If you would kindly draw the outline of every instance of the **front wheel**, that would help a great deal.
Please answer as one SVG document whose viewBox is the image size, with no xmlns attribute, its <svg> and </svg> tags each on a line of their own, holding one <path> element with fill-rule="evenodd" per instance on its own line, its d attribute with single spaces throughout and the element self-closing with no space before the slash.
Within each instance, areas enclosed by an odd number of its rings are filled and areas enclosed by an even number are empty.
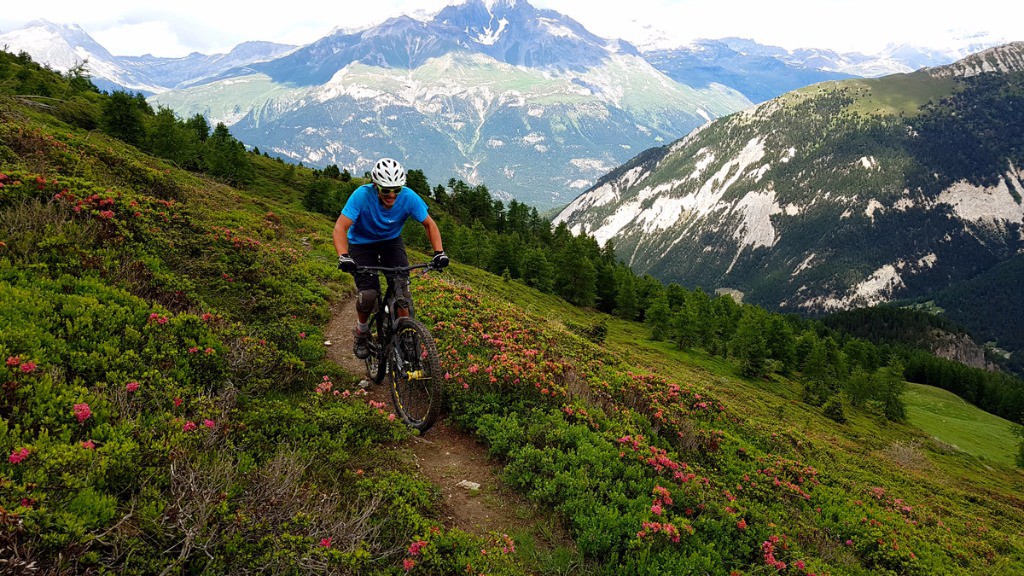
<svg viewBox="0 0 1024 576">
<path fill-rule="evenodd" d="M 384 358 L 384 352 L 380 336 L 379 319 L 373 315 L 369 321 L 370 329 L 367 345 L 370 353 L 365 360 L 367 378 L 374 384 L 380 384 L 385 376 L 385 370 L 386 362 Z"/>
<path fill-rule="evenodd" d="M 399 319 L 393 343 L 392 358 L 388 365 L 391 376 L 391 395 L 396 412 L 406 424 L 422 432 L 426 431 L 435 423 L 441 408 L 442 376 L 440 362 L 434 341 L 429 331 L 419 321 L 409 317 Z"/>
</svg>

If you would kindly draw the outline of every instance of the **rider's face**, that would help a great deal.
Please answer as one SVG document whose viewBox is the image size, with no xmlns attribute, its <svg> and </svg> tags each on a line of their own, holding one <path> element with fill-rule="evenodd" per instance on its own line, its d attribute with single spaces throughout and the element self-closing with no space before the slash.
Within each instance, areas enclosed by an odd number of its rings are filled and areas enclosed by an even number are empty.
<svg viewBox="0 0 1024 576">
<path fill-rule="evenodd" d="M 385 208 L 391 208 L 396 202 L 398 193 L 400 193 L 401 189 L 400 187 L 392 188 L 383 188 L 380 186 L 375 184 L 379 199 Z"/>
</svg>

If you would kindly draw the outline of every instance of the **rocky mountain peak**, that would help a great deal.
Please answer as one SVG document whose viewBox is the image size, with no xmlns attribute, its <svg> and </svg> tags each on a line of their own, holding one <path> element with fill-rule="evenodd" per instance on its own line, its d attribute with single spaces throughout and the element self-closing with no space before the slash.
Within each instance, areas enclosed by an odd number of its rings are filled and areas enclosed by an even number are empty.
<svg viewBox="0 0 1024 576">
<path fill-rule="evenodd" d="M 950 65 L 929 69 L 930 74 L 937 77 L 968 77 L 991 72 L 1008 73 L 1024 71 L 1024 42 L 1015 42 L 987 49 L 964 58 Z"/>
</svg>

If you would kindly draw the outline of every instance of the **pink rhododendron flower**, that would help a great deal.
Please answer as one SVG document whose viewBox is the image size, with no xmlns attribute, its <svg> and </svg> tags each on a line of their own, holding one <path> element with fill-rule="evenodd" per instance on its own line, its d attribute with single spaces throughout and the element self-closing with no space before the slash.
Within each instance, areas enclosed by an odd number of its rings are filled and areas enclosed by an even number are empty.
<svg viewBox="0 0 1024 576">
<path fill-rule="evenodd" d="M 20 358 L 17 356 L 11 356 L 6 360 L 6 364 L 9 368 L 10 367 L 16 366 L 20 364 Z"/>
<path fill-rule="evenodd" d="M 20 370 L 24 373 L 30 373 L 36 370 L 37 365 L 33 362 L 29 361 L 24 363 L 20 365 Z"/>
<path fill-rule="evenodd" d="M 131 393 L 133 393 L 138 390 L 138 389 L 140 385 L 137 381 L 133 381 L 126 384 L 126 390 Z"/>
<path fill-rule="evenodd" d="M 180 407 L 182 403 L 182 399 L 179 397 L 175 397 L 173 401 L 175 407 Z"/>
<path fill-rule="evenodd" d="M 11 453 L 9 457 L 9 462 L 12 464 L 18 464 L 26 459 L 30 453 L 29 449 L 24 447 L 19 450 L 16 450 Z"/>
<path fill-rule="evenodd" d="M 87 403 L 74 404 L 73 409 L 74 413 L 79 423 L 82 423 L 86 420 L 91 417 L 91 409 Z"/>
<path fill-rule="evenodd" d="M 82 441 L 80 444 L 82 448 L 86 449 L 91 450 L 95 449 L 95 445 L 93 441 L 91 440 L 85 440 L 87 441 Z"/>
<path fill-rule="evenodd" d="M 403 560 L 403 567 L 407 572 L 411 570 L 415 565 L 416 564 L 415 560 L 408 558 L 407 558 Z"/>
<path fill-rule="evenodd" d="M 321 540 L 320 545 L 323 547 L 327 548 L 331 547 L 333 539 L 332 537 L 326 537 Z"/>
<path fill-rule="evenodd" d="M 183 431 L 188 432 L 195 430 L 197 428 L 196 424 L 192 421 L 187 421 L 183 426 Z"/>
<path fill-rule="evenodd" d="M 206 428 L 213 428 L 215 427 L 215 423 L 213 420 L 209 419 L 204 419 L 203 424 Z"/>
<path fill-rule="evenodd" d="M 419 555 L 422 549 L 427 546 L 428 542 L 421 540 L 417 541 L 410 545 L 408 551 L 410 555 L 415 556 Z"/>
</svg>

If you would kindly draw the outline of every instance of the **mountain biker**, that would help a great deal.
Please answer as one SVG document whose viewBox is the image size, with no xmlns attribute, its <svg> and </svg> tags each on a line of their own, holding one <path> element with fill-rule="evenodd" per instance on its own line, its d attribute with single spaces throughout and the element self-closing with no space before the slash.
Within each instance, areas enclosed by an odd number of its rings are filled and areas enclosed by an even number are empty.
<svg viewBox="0 0 1024 576">
<path fill-rule="evenodd" d="M 449 265 L 449 259 L 444 251 L 440 232 L 434 220 L 429 216 L 426 204 L 414 191 L 406 187 L 406 171 L 399 162 L 390 158 L 380 158 L 371 171 L 371 182 L 356 189 L 349 198 L 335 224 L 333 235 L 334 246 L 339 256 L 338 267 L 345 272 L 353 273 L 358 291 L 356 306 L 358 322 L 353 332 L 354 340 L 353 352 L 357 358 L 364 359 L 369 356 L 367 341 L 369 334 L 368 319 L 376 303 L 381 286 L 377 274 L 354 274 L 358 266 L 408 267 L 408 259 L 401 233 L 406 220 L 411 217 L 422 223 L 434 252 L 431 264 L 437 269 Z M 410 300 L 408 273 L 396 279 L 395 292 L 399 295 L 396 313 L 400 316 L 408 316 L 408 304 Z"/>
</svg>

